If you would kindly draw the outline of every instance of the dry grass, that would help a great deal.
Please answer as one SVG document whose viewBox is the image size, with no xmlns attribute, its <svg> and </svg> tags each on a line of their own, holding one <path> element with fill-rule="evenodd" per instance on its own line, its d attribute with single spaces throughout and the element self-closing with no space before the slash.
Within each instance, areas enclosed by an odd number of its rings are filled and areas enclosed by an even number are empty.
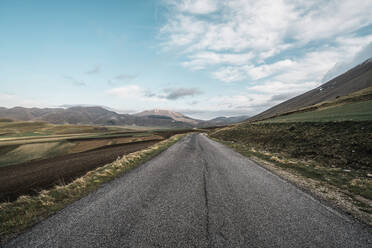
<svg viewBox="0 0 372 248">
<path fill-rule="evenodd" d="M 346 191 L 332 185 L 327 182 L 315 180 L 301 175 L 294 170 L 279 168 L 276 163 L 267 159 L 262 159 L 256 156 L 251 156 L 250 158 L 262 166 L 278 175 L 283 178 L 293 183 L 299 187 L 305 190 L 310 192 L 319 199 L 325 200 L 329 203 L 337 208 L 342 210 L 345 212 L 350 214 L 368 225 L 372 225 L 372 214 L 367 209 L 371 210 L 372 206 L 372 201 L 358 195 L 354 195 L 347 192 Z"/>
<path fill-rule="evenodd" d="M 21 196 L 15 202 L 0 203 L 0 241 L 4 241 L 41 220 L 45 218 L 96 189 L 104 183 L 112 180 L 120 176 L 125 172 L 138 165 L 154 157 L 182 138 L 186 134 L 179 134 L 158 143 L 146 149 L 126 155 L 109 164 L 105 165 L 87 173 L 83 176 L 66 185 L 56 186 L 49 190 L 45 190 L 34 196 Z"/>
<path fill-rule="evenodd" d="M 311 192 L 315 195 L 330 202 L 335 206 L 356 217 L 367 224 L 372 225 L 372 201 L 371 197 L 372 183 L 372 178 L 366 177 L 365 173 L 360 173 L 360 171 L 350 170 L 334 167 L 327 167 L 311 159 L 303 159 L 290 157 L 282 153 L 273 153 L 266 150 L 262 150 L 243 143 L 227 141 L 214 138 L 215 140 L 224 144 L 232 148 L 243 155 L 248 157 L 257 162 L 261 165 L 290 181 L 302 188 Z"/>
<path fill-rule="evenodd" d="M 304 185 L 308 185 L 311 190 L 319 193 L 317 188 L 327 188 L 326 199 L 331 199 L 330 195 L 336 195 L 334 202 L 348 212 L 372 225 L 372 121 L 363 122 L 328 122 L 268 123 L 245 123 L 211 132 L 210 135 L 244 155 L 248 157 L 259 159 L 272 165 L 276 172 L 297 177 L 297 183 L 302 180 Z M 285 177 L 291 179 L 291 176 Z"/>
</svg>

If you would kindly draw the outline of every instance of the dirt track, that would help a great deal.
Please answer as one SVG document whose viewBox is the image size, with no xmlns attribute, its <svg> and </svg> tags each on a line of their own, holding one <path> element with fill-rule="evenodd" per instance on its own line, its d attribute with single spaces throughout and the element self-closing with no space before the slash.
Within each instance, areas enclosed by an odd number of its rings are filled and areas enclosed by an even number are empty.
<svg viewBox="0 0 372 248">
<path fill-rule="evenodd" d="M 95 150 L 80 153 L 72 154 L 36 161 L 31 161 L 26 163 L 0 168 L 0 201 L 16 199 L 19 195 L 27 194 L 31 194 L 62 181 L 66 183 L 82 175 L 88 171 L 111 162 L 118 158 L 119 156 L 143 149 L 160 141 L 158 140 L 154 140 L 107 147 Z"/>
</svg>

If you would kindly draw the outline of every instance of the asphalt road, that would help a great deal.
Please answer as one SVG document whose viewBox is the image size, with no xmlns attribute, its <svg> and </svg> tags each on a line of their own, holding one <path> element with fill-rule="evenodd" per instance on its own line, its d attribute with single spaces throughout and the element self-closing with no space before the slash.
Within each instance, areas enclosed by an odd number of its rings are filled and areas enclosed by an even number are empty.
<svg viewBox="0 0 372 248">
<path fill-rule="evenodd" d="M 372 247 L 372 238 L 371 229 L 330 208 L 299 189 L 232 150 L 201 135 L 189 135 L 152 160 L 69 206 L 60 212 L 35 226 L 9 243 L 4 247 L 227 247 Z"/>
</svg>

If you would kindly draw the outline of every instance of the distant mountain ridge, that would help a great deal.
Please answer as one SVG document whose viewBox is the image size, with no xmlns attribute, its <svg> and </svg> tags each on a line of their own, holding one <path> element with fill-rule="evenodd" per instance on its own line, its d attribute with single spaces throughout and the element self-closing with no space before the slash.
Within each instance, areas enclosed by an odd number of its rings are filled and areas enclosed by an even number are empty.
<svg viewBox="0 0 372 248">
<path fill-rule="evenodd" d="M 143 111 L 139 113 L 133 114 L 136 116 L 164 116 L 172 119 L 177 121 L 189 123 L 195 125 L 203 121 L 195 119 L 194 119 L 177 112 L 169 111 L 170 110 L 152 109 L 154 110 L 149 110 Z"/>
<path fill-rule="evenodd" d="M 233 124 L 241 122 L 246 120 L 250 117 L 248 116 L 238 116 L 234 117 L 217 117 L 213 119 L 206 121 L 200 125 L 207 127 L 210 126 L 221 126 Z"/>
<path fill-rule="evenodd" d="M 124 125 L 147 126 L 173 128 L 187 128 L 223 125 L 234 123 L 235 120 L 241 120 L 237 117 L 226 118 L 228 117 L 219 117 L 218 121 L 213 120 L 209 121 L 205 121 L 191 118 L 180 113 L 167 110 L 161 110 L 157 109 L 144 111 L 136 114 L 119 114 L 100 106 L 73 106 L 75 107 L 53 108 L 26 108 L 22 107 L 6 108 L 0 107 L 0 118 L 8 118 L 23 121 L 44 121 L 55 124 L 82 124 L 105 125 Z"/>
<path fill-rule="evenodd" d="M 372 86 L 372 58 L 370 58 L 355 67 L 314 89 L 286 101 L 275 106 L 259 114 L 248 119 L 250 121 L 260 120 L 265 119 L 310 106 L 325 101 L 331 101 L 337 99 L 338 97 L 345 96 L 352 93 Z"/>
</svg>

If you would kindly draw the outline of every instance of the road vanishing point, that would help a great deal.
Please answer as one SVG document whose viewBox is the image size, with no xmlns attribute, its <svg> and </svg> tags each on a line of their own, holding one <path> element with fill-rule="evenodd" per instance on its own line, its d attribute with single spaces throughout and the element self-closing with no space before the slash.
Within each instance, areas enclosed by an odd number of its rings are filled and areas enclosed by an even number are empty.
<svg viewBox="0 0 372 248">
<path fill-rule="evenodd" d="M 201 134 L 192 134 L 186 136 L 157 157 L 116 179 L 36 225 L 24 233 L 7 243 L 4 247 L 169 247 L 328 247 L 372 247 L 372 235 L 370 227 L 360 223 L 325 204 L 293 185 L 241 155 Z"/>
</svg>

